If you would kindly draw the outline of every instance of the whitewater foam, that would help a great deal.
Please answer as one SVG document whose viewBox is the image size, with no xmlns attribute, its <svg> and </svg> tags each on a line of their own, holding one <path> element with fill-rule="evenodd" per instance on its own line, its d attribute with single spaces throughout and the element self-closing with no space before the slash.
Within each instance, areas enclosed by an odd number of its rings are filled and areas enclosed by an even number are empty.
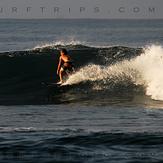
<svg viewBox="0 0 163 163">
<path fill-rule="evenodd" d="M 113 86 L 119 83 L 124 84 L 122 85 L 128 84 L 128 80 L 129 81 L 136 85 L 140 85 L 144 87 L 147 95 L 151 96 L 152 99 L 157 100 L 163 100 L 163 72 L 162 74 L 163 66 L 163 47 L 161 46 L 155 45 L 151 45 L 153 46 L 145 47 L 142 54 L 133 59 L 124 61 L 118 62 L 113 65 L 102 66 L 98 65 L 91 64 L 84 67 L 71 76 L 69 78 L 66 82 L 65 84 L 70 84 L 68 85 L 89 81 L 93 83 L 97 86 L 92 88 L 96 88 L 105 89 L 109 89 Z"/>
<path fill-rule="evenodd" d="M 134 62 L 135 67 L 138 69 L 141 74 L 143 80 L 146 88 L 146 94 L 151 96 L 152 99 L 159 100 L 163 100 L 163 72 L 162 74 L 163 66 L 163 47 L 159 46 L 151 45 L 153 46 L 148 47 L 144 50 L 144 54 L 143 54 L 135 59 Z"/>
</svg>

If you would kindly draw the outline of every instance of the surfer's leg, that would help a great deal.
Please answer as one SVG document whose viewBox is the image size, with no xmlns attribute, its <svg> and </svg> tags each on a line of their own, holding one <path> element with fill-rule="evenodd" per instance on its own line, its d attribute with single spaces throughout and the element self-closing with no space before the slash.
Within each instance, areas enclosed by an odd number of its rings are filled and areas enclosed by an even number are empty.
<svg viewBox="0 0 163 163">
<path fill-rule="evenodd" d="M 61 70 L 59 74 L 60 80 L 61 84 L 63 81 L 62 76 L 62 72 Z"/>
<path fill-rule="evenodd" d="M 60 81 L 59 83 L 63 83 L 63 80 L 64 70 L 65 69 L 61 68 L 59 73 Z"/>
</svg>

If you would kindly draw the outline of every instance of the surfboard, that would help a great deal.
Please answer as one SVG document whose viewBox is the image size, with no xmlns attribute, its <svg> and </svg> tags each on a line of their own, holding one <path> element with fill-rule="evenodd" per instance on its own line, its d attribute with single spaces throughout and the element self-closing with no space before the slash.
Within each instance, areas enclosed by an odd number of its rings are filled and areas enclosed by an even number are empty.
<svg viewBox="0 0 163 163">
<path fill-rule="evenodd" d="M 64 92 L 72 88 L 74 86 L 68 85 L 64 85 L 56 83 L 54 83 L 42 82 L 42 86 L 43 85 L 49 89 L 49 90 L 60 91 L 64 91 Z"/>
<path fill-rule="evenodd" d="M 60 87 L 61 85 L 62 84 L 54 83 L 42 82 L 40 83 L 43 85 L 49 87 Z"/>
</svg>

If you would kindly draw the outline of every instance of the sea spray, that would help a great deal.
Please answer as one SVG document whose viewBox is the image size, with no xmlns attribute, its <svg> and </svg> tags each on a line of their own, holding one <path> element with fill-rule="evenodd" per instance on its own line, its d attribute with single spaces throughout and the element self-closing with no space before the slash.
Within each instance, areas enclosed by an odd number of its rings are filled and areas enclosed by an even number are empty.
<svg viewBox="0 0 163 163">
<path fill-rule="evenodd" d="M 137 70 L 133 68 L 132 64 L 130 61 L 126 60 L 126 61 L 119 62 L 111 66 L 103 66 L 92 64 L 86 66 L 82 68 L 74 74 L 71 76 L 69 78 L 66 82 L 65 85 L 68 84 L 70 85 L 78 83 L 90 81 L 91 82 L 95 85 L 97 86 L 98 84 L 98 88 L 101 87 L 101 89 L 111 89 L 116 85 L 121 84 L 125 85 L 131 83 L 131 81 L 135 83 L 135 82 L 139 76 L 140 75 Z"/>
<path fill-rule="evenodd" d="M 163 47 L 154 45 L 151 46 L 146 48 L 145 47 L 144 53 L 140 56 L 139 56 L 133 61 L 133 65 L 138 69 L 141 74 L 143 80 L 146 88 L 146 94 L 151 96 L 152 99 L 159 100 L 163 100 L 163 71 L 162 73 L 163 67 Z"/>
<path fill-rule="evenodd" d="M 118 62 L 113 65 L 102 66 L 93 64 L 88 65 L 82 68 L 70 77 L 65 84 L 75 84 L 77 83 L 89 81 L 93 83 L 96 87 L 92 87 L 97 89 L 97 84 L 101 89 L 109 89 L 118 84 L 125 85 L 131 82 L 135 85 L 140 85 L 144 87 L 146 95 L 150 95 L 152 99 L 159 100 L 163 100 L 163 72 L 162 74 L 163 66 L 163 48 L 160 46 L 152 45 L 152 46 L 144 48 L 144 52 L 139 56 L 133 59 Z"/>
</svg>

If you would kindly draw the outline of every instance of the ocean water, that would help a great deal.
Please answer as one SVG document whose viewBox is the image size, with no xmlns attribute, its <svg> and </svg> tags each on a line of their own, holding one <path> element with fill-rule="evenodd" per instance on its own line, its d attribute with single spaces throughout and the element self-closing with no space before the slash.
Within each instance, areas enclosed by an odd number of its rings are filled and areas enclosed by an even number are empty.
<svg viewBox="0 0 163 163">
<path fill-rule="evenodd" d="M 162 44 L 163 40 L 162 36 L 163 32 L 162 28 L 163 24 L 162 20 L 97 20 L 40 20 L 0 20 L 0 36 L 1 34 L 0 43 L 0 51 L 6 51 L 21 50 L 30 49 L 39 46 L 43 45 L 64 44 L 81 44 L 93 46 L 113 46 L 117 45 L 133 47 L 140 47 L 145 46 L 151 44 Z"/>
<path fill-rule="evenodd" d="M 106 162 L 117 163 L 128 163 L 163 162 L 163 81 L 163 75 L 162 71 L 163 67 L 163 20 L 0 20 L 0 111 L 0 162 L 6 163 L 29 162 L 70 162 L 81 163 L 85 162 L 96 163 Z M 73 59 L 75 66 L 75 71 L 60 88 L 53 83 L 59 81 L 56 72 L 60 48 L 66 48 Z"/>
</svg>

